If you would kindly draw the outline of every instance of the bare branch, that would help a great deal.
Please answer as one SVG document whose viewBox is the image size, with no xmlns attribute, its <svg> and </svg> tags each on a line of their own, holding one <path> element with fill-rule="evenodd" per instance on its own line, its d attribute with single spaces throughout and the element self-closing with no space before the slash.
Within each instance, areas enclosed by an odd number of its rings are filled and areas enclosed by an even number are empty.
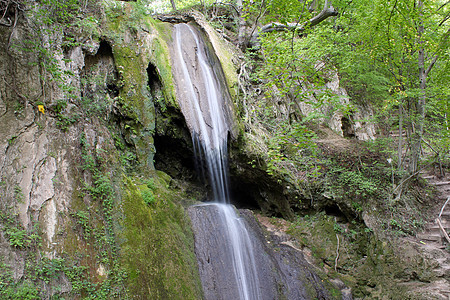
<svg viewBox="0 0 450 300">
<path fill-rule="evenodd" d="M 334 8 L 331 3 L 330 4 L 328 0 L 326 0 L 324 6 L 324 7 L 320 13 L 309 21 L 310 22 L 309 26 L 314 26 L 318 24 L 326 19 L 331 16 L 336 16 L 339 14 L 338 13 Z"/>
<path fill-rule="evenodd" d="M 326 0 L 323 8 L 321 12 L 317 15 L 308 21 L 302 24 L 296 23 L 290 23 L 284 24 L 275 22 L 273 23 L 267 24 L 261 27 L 260 30 L 254 33 L 251 38 L 251 44 L 257 44 L 258 37 L 263 33 L 267 33 L 275 31 L 284 31 L 291 30 L 299 32 L 303 32 L 307 27 L 312 27 L 320 23 L 328 18 L 332 16 L 337 16 L 338 12 L 337 11 L 328 0 Z"/>
<path fill-rule="evenodd" d="M 425 71 L 425 76 L 428 76 L 429 73 L 435 64 L 439 57 L 439 53 L 437 54 L 436 54 L 428 67 Z M 441 42 L 441 44 L 444 44 L 447 40 L 450 34 L 450 28 L 449 28 L 446 33 L 445 33 Z"/>
</svg>

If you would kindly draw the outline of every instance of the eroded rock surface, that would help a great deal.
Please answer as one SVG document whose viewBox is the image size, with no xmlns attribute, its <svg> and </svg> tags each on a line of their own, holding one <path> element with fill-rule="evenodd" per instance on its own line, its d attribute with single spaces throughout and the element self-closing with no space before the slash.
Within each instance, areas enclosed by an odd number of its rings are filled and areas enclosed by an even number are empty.
<svg viewBox="0 0 450 300">
<path fill-rule="evenodd" d="M 259 287 L 263 299 L 334 299 L 325 287 L 322 279 L 314 272 L 314 268 L 306 261 L 301 252 L 286 244 L 283 238 L 275 235 L 265 234 L 258 222 L 249 210 L 240 210 L 239 214 L 244 220 L 252 241 L 256 269 L 259 279 Z M 191 206 L 188 211 L 193 225 L 195 240 L 195 250 L 199 266 L 200 274 L 203 284 L 205 299 L 236 299 L 237 295 L 230 267 L 229 255 L 226 235 L 223 228 L 217 221 L 221 219 L 214 206 L 209 205 Z"/>
</svg>

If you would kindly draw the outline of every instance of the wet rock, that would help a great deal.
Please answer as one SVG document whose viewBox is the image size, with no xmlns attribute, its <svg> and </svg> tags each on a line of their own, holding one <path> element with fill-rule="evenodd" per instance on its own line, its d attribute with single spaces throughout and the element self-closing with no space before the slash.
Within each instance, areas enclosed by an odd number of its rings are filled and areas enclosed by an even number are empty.
<svg viewBox="0 0 450 300">
<path fill-rule="evenodd" d="M 273 235 L 265 235 L 252 213 L 248 210 L 240 210 L 239 214 L 245 224 L 252 242 L 256 271 L 258 275 L 258 283 L 263 299 L 334 299 L 325 287 L 322 280 L 314 271 L 312 266 L 308 264 L 301 252 L 284 243 L 283 237 Z M 228 241 L 216 209 L 210 205 L 194 206 L 188 209 L 195 235 L 195 249 L 199 266 L 200 275 L 203 285 L 205 299 L 237 299 L 237 290 L 234 284 L 233 274 L 230 270 L 229 253 L 227 245 Z"/>
<path fill-rule="evenodd" d="M 211 132 L 216 130 L 220 131 L 218 135 L 225 135 L 229 132 L 233 132 L 234 123 L 230 95 L 225 84 L 226 81 L 219 61 L 215 53 L 211 52 L 208 44 L 199 29 L 193 25 L 189 26 L 180 24 L 175 27 L 173 39 L 174 40 L 172 60 L 173 59 L 172 69 L 177 87 L 177 99 L 190 131 L 199 134 L 199 139 L 205 142 L 205 136 L 212 136 Z M 225 128 L 213 128 L 215 121 L 213 118 L 224 119 L 223 124 Z M 215 102 L 210 100 L 216 98 L 221 99 L 221 103 L 215 108 Z M 203 115 L 198 115 L 200 111 Z M 202 126 L 204 122 L 207 126 Z M 194 103 L 200 107 L 194 106 Z"/>
</svg>

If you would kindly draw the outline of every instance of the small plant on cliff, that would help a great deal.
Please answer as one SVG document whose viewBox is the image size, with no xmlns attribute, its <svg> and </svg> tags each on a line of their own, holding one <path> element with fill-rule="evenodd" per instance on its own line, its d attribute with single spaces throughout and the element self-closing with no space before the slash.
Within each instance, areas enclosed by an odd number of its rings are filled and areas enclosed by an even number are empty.
<svg viewBox="0 0 450 300">
<path fill-rule="evenodd" d="M 81 209 L 71 214 L 75 221 L 82 229 L 84 238 L 99 254 L 97 259 L 110 270 L 105 280 L 99 283 L 95 283 L 88 281 L 79 281 L 80 277 L 84 277 L 89 278 L 97 276 L 92 270 L 84 265 L 79 265 L 79 268 L 72 270 L 69 277 L 73 276 L 74 291 L 81 294 L 85 293 L 93 297 L 104 298 L 114 298 L 124 294 L 123 281 L 126 275 L 119 266 L 119 256 L 117 242 L 114 230 L 114 222 L 113 217 L 115 193 L 113 183 L 108 173 L 110 169 L 108 162 L 103 156 L 106 152 L 88 142 L 88 137 L 83 133 L 80 138 L 82 163 L 80 167 L 85 174 L 86 180 L 82 182 L 84 192 L 83 197 L 90 197 L 86 209 Z"/>
<path fill-rule="evenodd" d="M 3 230 L 8 241 L 10 245 L 15 248 L 21 249 L 35 247 L 40 245 L 41 238 L 38 233 L 38 227 L 34 226 L 31 231 L 26 231 L 20 223 L 18 216 L 10 211 L 0 212 L 0 220 L 3 226 Z"/>
<path fill-rule="evenodd" d="M 149 189 L 144 189 L 146 190 L 141 191 L 142 197 L 144 202 L 148 205 L 152 204 L 155 200 L 155 196 L 153 192 Z"/>
<path fill-rule="evenodd" d="M 89 212 L 85 211 L 77 211 L 76 213 L 70 214 L 76 219 L 77 225 L 78 223 L 81 227 L 83 231 L 83 237 L 87 239 L 91 237 L 91 230 L 89 218 Z"/>
</svg>

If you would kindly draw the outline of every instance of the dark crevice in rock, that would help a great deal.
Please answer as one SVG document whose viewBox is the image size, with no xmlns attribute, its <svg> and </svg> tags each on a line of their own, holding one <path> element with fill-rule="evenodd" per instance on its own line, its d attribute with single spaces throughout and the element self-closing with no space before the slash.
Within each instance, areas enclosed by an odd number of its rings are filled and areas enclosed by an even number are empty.
<svg viewBox="0 0 450 300">
<path fill-rule="evenodd" d="M 343 136 L 347 138 L 356 138 L 355 133 L 353 128 L 352 123 L 349 117 L 345 117 L 344 115 L 341 120 L 342 124 L 341 128 L 343 133 Z"/>
<path fill-rule="evenodd" d="M 193 154 L 186 142 L 179 138 L 162 135 L 156 135 L 154 138 L 154 144 L 156 149 L 155 160 L 155 165 L 156 169 L 161 170 L 168 174 L 172 177 L 181 180 L 194 182 L 199 180 L 195 170 L 195 166 L 193 158 Z"/>
<path fill-rule="evenodd" d="M 113 57 L 112 47 L 111 47 L 107 41 L 103 40 L 100 43 L 99 47 L 95 55 L 87 55 L 85 61 L 85 66 L 88 68 L 96 64 L 100 61 L 101 57 Z"/>
<path fill-rule="evenodd" d="M 119 94 L 119 88 L 117 84 L 117 81 L 119 77 L 118 73 L 116 69 L 112 49 L 108 42 L 104 41 L 101 41 L 97 53 L 94 55 L 85 55 L 85 66 L 83 70 L 83 77 L 87 80 L 92 80 L 96 86 L 96 82 L 100 82 L 100 80 L 95 80 L 96 76 L 98 77 L 102 76 L 106 76 L 105 81 L 106 86 L 106 90 L 111 98 L 117 97 Z M 82 90 L 82 96 L 86 96 L 86 93 L 90 94 L 95 92 L 92 83 L 90 87 L 85 86 Z"/>
<path fill-rule="evenodd" d="M 148 84 L 150 91 L 151 94 L 153 98 L 158 96 L 158 98 L 160 93 L 162 97 L 162 86 L 160 77 L 157 70 L 156 66 L 151 63 L 149 63 L 147 70 L 148 80 Z"/>
<path fill-rule="evenodd" d="M 19 2 L 11 1 L 1 1 L 0 4 L 0 25 L 8 27 L 12 27 L 16 22 L 17 17 L 18 19 L 19 12 L 23 11 L 25 9 L 20 4 Z"/>
<path fill-rule="evenodd" d="M 230 181 L 231 187 L 231 202 L 238 208 L 255 209 L 259 210 L 260 208 L 257 200 L 255 196 L 255 191 L 257 191 L 257 187 L 250 183 L 246 183 L 243 178 L 232 176 Z"/>
<path fill-rule="evenodd" d="M 192 140 L 184 118 L 180 111 L 170 107 L 166 108 L 163 112 L 160 105 L 156 105 L 157 118 L 156 119 L 156 133 L 154 137 L 154 144 L 156 149 L 155 160 L 155 168 L 168 174 L 173 178 L 184 181 L 196 186 L 205 186 L 205 191 L 210 187 L 205 178 L 206 174 L 202 176 L 201 167 L 202 161 L 195 161 Z M 236 173 L 230 173 L 230 193 L 232 204 L 239 208 L 260 209 L 259 203 L 263 200 L 257 198 L 261 198 L 260 189 L 256 183 L 250 181 Z M 211 193 L 207 193 L 203 200 L 207 201 Z"/>
<path fill-rule="evenodd" d="M 288 183 L 280 180 L 268 174 L 265 166 L 261 159 L 257 157 L 250 157 L 240 150 L 239 143 L 233 143 L 230 149 L 230 170 L 232 191 L 241 192 L 237 198 L 240 203 L 234 203 L 237 207 L 242 208 L 256 209 L 260 210 L 263 214 L 267 215 L 292 219 L 299 203 L 298 196 L 293 189 L 288 187 Z"/>
<path fill-rule="evenodd" d="M 334 216 L 338 222 L 347 222 L 348 220 L 348 214 L 345 214 L 337 204 L 330 204 L 330 205 L 323 207 L 323 209 L 326 213 L 327 215 Z"/>
<path fill-rule="evenodd" d="M 107 91 L 109 95 L 113 98 L 118 97 L 119 95 L 119 90 L 118 86 L 114 83 L 111 83 L 107 84 Z"/>
</svg>

